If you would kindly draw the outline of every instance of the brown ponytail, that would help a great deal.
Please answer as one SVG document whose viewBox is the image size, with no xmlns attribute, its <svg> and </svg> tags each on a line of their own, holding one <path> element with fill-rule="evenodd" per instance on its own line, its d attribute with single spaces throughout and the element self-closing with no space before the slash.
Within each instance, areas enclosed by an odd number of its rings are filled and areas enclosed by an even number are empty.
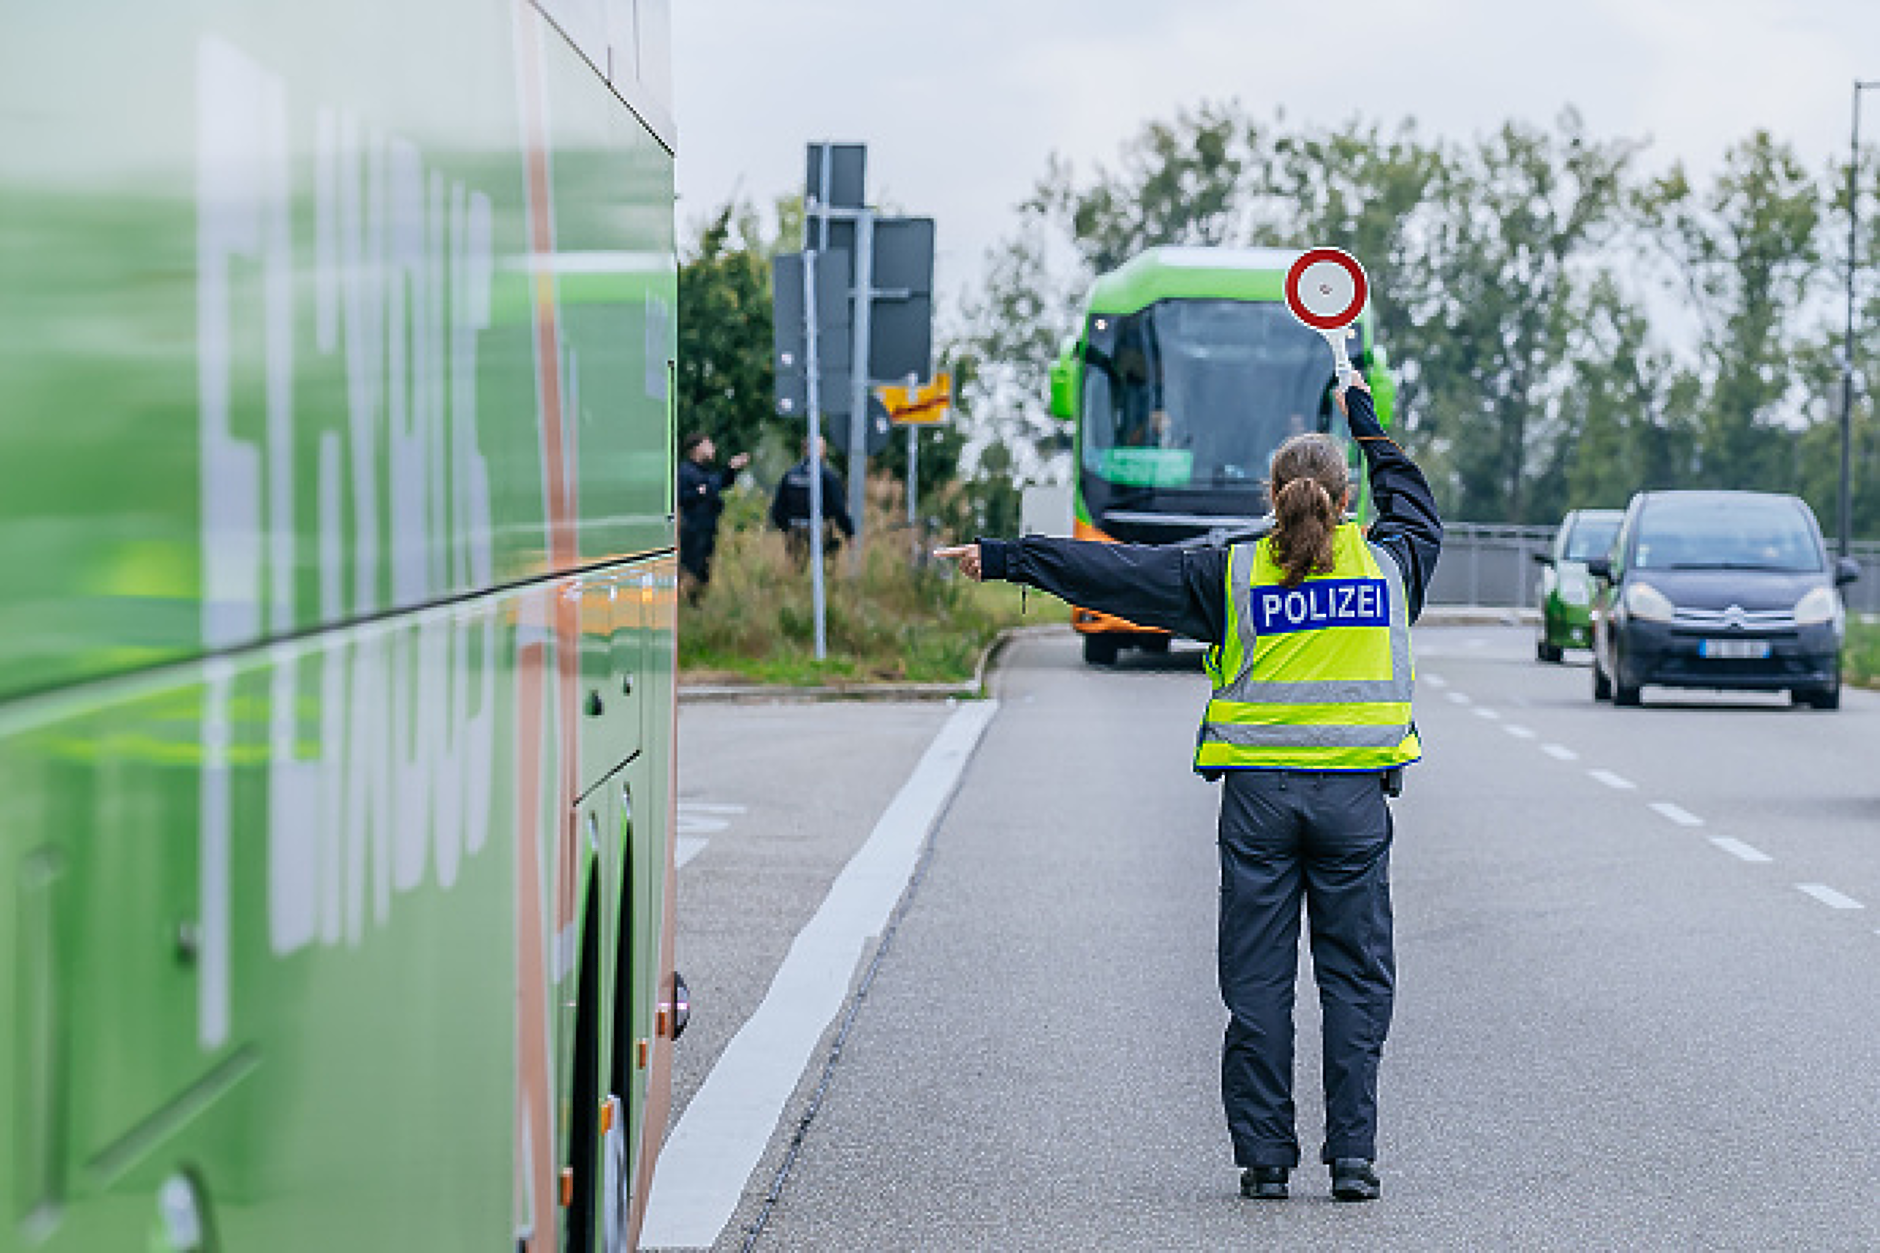
<svg viewBox="0 0 1880 1253">
<path fill-rule="evenodd" d="M 1310 574 L 1330 574 L 1335 564 L 1333 534 L 1341 519 L 1341 508 L 1349 483 L 1345 456 L 1336 443 L 1325 435 L 1309 434 L 1289 438 L 1272 457 L 1269 485 L 1276 519 L 1271 538 L 1271 554 L 1283 572 L 1284 584 L 1293 587 Z"/>
</svg>

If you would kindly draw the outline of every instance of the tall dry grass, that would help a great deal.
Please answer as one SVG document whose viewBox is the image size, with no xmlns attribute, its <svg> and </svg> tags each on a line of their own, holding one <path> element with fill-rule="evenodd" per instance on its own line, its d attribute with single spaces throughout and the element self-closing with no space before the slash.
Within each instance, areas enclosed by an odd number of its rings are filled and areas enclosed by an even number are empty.
<svg viewBox="0 0 1880 1253">
<path fill-rule="evenodd" d="M 681 670 L 692 679 L 725 674 L 767 682 L 885 681 L 956 682 L 971 678 L 982 650 L 1008 625 L 1065 620 L 1065 610 L 1053 600 L 1035 595 L 1023 603 L 1018 587 L 1006 584 L 976 584 L 957 575 L 949 563 L 918 560 L 931 543 L 954 539 L 920 534 L 908 527 L 899 482 L 877 477 L 867 489 L 866 543 L 858 557 L 848 546 L 825 559 L 826 661 L 815 661 L 812 578 L 808 564 L 792 557 L 783 536 L 768 527 L 768 497 L 754 491 L 729 493 L 709 586 L 695 604 L 682 603 L 679 626 Z"/>
</svg>

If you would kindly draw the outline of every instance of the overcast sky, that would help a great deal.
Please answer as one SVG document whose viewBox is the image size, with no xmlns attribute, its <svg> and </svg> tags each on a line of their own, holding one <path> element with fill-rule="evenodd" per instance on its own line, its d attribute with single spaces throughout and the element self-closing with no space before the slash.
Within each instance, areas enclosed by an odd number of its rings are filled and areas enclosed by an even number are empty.
<svg viewBox="0 0 1880 1253">
<path fill-rule="evenodd" d="M 1084 170 L 1111 159 L 1142 123 L 1204 100 L 1236 100 L 1260 118 L 1283 106 L 1290 120 L 1319 123 L 1414 116 L 1425 133 L 1464 139 L 1514 117 L 1546 124 L 1566 105 L 1578 106 L 1595 134 L 1650 138 L 1645 161 L 1710 170 L 1728 144 L 1761 126 L 1793 144 L 1817 170 L 1847 149 L 1852 79 L 1880 77 L 1880 0 L 1339 0 L 1335 4 L 1214 0 L 964 0 L 919 4 L 896 0 L 675 0 L 673 19 L 682 233 L 735 194 L 763 203 L 800 187 L 809 139 L 867 143 L 870 201 L 937 218 L 939 288 L 950 295 L 972 280 L 1054 151 Z M 1880 90 L 1865 94 L 1867 133 L 1880 140 Z"/>
</svg>

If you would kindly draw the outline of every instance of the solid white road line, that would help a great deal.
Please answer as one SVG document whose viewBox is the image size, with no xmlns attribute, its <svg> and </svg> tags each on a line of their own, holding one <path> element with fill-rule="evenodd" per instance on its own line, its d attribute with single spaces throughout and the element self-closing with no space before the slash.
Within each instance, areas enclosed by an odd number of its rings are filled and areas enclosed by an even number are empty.
<svg viewBox="0 0 1880 1253">
<path fill-rule="evenodd" d="M 1461 705 L 1470 705 L 1472 699 L 1465 693 L 1458 691 L 1451 691 L 1446 693 L 1447 699 L 1456 704 Z"/>
<path fill-rule="evenodd" d="M 1574 751 L 1561 745 L 1549 743 L 1542 746 L 1542 751 L 1557 760 L 1570 762 L 1578 759 L 1578 754 Z"/>
<path fill-rule="evenodd" d="M 1477 706 L 1474 710 L 1477 716 L 1481 717 L 1487 720 L 1498 720 L 1502 717 L 1499 712 L 1491 708 Z"/>
<path fill-rule="evenodd" d="M 696 1249 L 713 1246 L 732 1215 L 822 1035 L 844 1003 L 854 972 L 870 941 L 882 932 L 914 869 L 927 836 L 947 802 L 999 702 L 964 703 L 945 724 L 865 842 L 836 879 L 819 909 L 797 936 L 759 1006 L 732 1039 L 668 1138 L 660 1156 L 641 1242 L 648 1247 Z"/>
<path fill-rule="evenodd" d="M 1529 728 L 1518 724 L 1504 724 L 1503 729 L 1512 736 L 1521 739 L 1532 739 L 1536 737 L 1536 732 Z"/>
<path fill-rule="evenodd" d="M 1840 910 L 1857 910 L 1866 908 L 1862 903 L 1823 884 L 1795 884 L 1798 889 L 1833 909 Z"/>
<path fill-rule="evenodd" d="M 1590 777 L 1615 790 L 1632 790 L 1637 786 L 1630 781 L 1610 771 L 1602 769 L 1590 769 L 1588 773 Z"/>
<path fill-rule="evenodd" d="M 1770 856 L 1743 842 L 1729 837 L 1711 837 L 1711 842 L 1720 849 L 1746 862 L 1755 863 L 1767 863 L 1773 860 Z"/>
<path fill-rule="evenodd" d="M 1674 804 L 1669 802 L 1654 802 L 1649 807 L 1662 816 L 1681 826 L 1692 827 L 1704 825 L 1704 820 Z"/>
</svg>

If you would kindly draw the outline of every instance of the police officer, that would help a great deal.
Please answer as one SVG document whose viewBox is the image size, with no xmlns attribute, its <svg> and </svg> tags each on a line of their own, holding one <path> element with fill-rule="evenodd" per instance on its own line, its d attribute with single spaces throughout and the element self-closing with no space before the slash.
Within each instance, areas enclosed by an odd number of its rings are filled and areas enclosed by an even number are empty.
<svg viewBox="0 0 1880 1253">
<path fill-rule="evenodd" d="M 770 511 L 772 524 L 786 535 L 793 553 L 800 560 L 808 559 L 811 510 L 812 459 L 807 456 L 787 471 L 778 484 Z M 833 538 L 829 531 L 832 527 L 845 538 L 853 539 L 855 527 L 846 507 L 846 491 L 842 478 L 827 462 L 827 441 L 819 435 L 816 439 L 816 463 L 821 469 L 821 505 L 827 545 Z"/>
<path fill-rule="evenodd" d="M 696 602 L 710 580 L 710 563 L 714 551 L 720 516 L 724 508 L 722 493 L 751 459 L 743 452 L 729 459 L 727 470 L 712 469 L 717 450 L 714 441 L 702 432 L 694 432 L 683 439 L 677 478 L 677 495 L 679 510 L 679 561 L 689 600 Z"/>
<path fill-rule="evenodd" d="M 1273 455 L 1269 483 L 1275 525 L 1264 539 L 1223 548 L 1176 548 L 1040 538 L 989 540 L 939 551 L 968 575 L 1027 583 L 1074 603 L 1207 642 L 1206 667 L 1213 690 L 1198 736 L 1194 767 L 1206 778 L 1224 780 L 1220 812 L 1219 981 L 1229 1015 L 1222 1060 L 1222 1099 L 1245 1197 L 1283 1199 L 1299 1155 L 1292 1096 L 1293 1013 L 1301 907 L 1305 903 L 1322 1014 L 1326 1136 L 1321 1154 L 1338 1200 L 1374 1200 L 1381 1190 L 1375 1167 L 1377 1070 L 1392 1011 L 1394 971 L 1388 865 L 1393 826 L 1387 802 L 1420 749 L 1411 714 L 1411 624 L 1418 615 L 1440 549 L 1442 529 L 1425 476 L 1382 429 L 1362 381 L 1336 397 L 1364 454 L 1377 517 L 1367 533 L 1343 518 L 1352 496 L 1343 451 L 1324 435 L 1295 435 Z"/>
</svg>

